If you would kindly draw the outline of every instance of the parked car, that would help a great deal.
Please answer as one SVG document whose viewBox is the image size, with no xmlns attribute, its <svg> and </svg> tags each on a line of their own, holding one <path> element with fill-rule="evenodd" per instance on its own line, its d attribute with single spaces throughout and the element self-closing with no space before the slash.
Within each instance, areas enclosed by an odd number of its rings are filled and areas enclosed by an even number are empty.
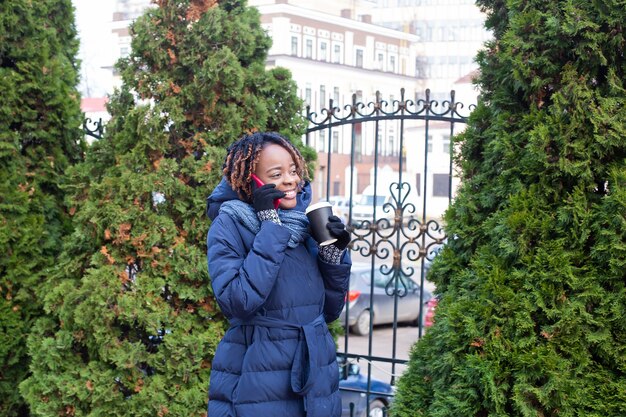
<svg viewBox="0 0 626 417">
<path fill-rule="evenodd" d="M 359 365 L 354 363 L 345 364 L 345 360 L 342 356 L 337 358 L 340 366 L 340 379 L 339 384 L 342 406 L 342 417 L 380 417 L 390 415 L 386 411 L 390 406 L 395 390 L 390 384 L 376 379 L 371 379 L 370 384 L 369 416 L 367 413 L 367 396 L 366 394 L 368 386 L 367 376 L 361 374 Z M 352 402 L 355 406 L 351 414 L 350 405 Z"/>
<path fill-rule="evenodd" d="M 348 313 L 347 327 L 357 335 L 368 335 L 370 328 L 370 320 L 373 319 L 373 325 L 393 323 L 394 319 L 394 296 L 388 294 L 386 287 L 393 276 L 383 274 L 378 265 L 374 269 L 373 280 L 371 276 L 371 265 L 364 263 L 353 263 L 351 271 L 349 289 L 347 296 L 346 304 L 339 318 L 342 324 L 346 325 L 346 309 Z M 420 304 L 420 297 L 421 287 L 409 277 L 401 273 L 398 289 L 404 296 L 398 296 L 397 322 L 405 322 L 415 326 L 419 325 L 420 311 L 423 305 L 425 311 L 432 294 L 428 289 L 424 289 L 424 293 Z M 373 310 L 370 316 L 370 298 L 372 281 L 373 283 Z"/>
<path fill-rule="evenodd" d="M 337 216 L 343 220 L 346 225 L 348 221 L 350 200 L 348 198 L 341 196 L 329 196 L 328 201 L 332 206 L 333 214 Z M 322 199 L 321 201 L 326 201 L 326 199 Z"/>
<path fill-rule="evenodd" d="M 438 303 L 438 299 L 437 297 L 433 297 L 428 301 L 427 305 L 427 309 L 424 318 L 424 324 L 425 328 L 427 328 L 431 327 L 434 323 L 435 310 Z"/>
<path fill-rule="evenodd" d="M 376 198 L 374 198 L 375 190 L 373 186 L 369 185 L 363 191 L 359 199 L 354 202 L 352 213 L 352 222 L 358 225 L 364 221 L 373 221 L 374 213 L 376 214 L 376 220 L 383 219 L 388 219 L 392 224 L 395 217 L 395 209 L 397 204 L 395 200 L 396 194 L 392 195 L 392 191 L 385 187 L 378 187 L 376 194 Z M 416 218 L 420 203 L 419 197 L 415 189 L 411 189 L 408 194 L 404 197 L 402 203 L 405 209 L 403 216 L 405 221 L 411 218 Z"/>
<path fill-rule="evenodd" d="M 439 300 L 438 296 L 433 294 L 431 298 L 428 301 L 426 305 L 426 310 L 424 314 L 423 325 L 424 323 L 424 332 L 434 324 L 434 320 L 435 310 Z M 424 272 L 425 278 L 432 265 L 432 261 L 427 260 L 424 264 Z"/>
</svg>

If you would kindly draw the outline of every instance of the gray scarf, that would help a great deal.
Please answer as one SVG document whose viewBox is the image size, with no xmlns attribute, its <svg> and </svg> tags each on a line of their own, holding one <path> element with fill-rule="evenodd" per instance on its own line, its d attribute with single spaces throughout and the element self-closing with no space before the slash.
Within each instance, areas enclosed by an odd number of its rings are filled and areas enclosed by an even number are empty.
<svg viewBox="0 0 626 417">
<path fill-rule="evenodd" d="M 287 246 L 294 248 L 310 236 L 308 217 L 303 212 L 295 210 L 286 210 L 278 209 L 277 211 L 282 224 L 290 230 L 291 236 Z M 219 209 L 219 213 L 224 213 L 236 220 L 253 233 L 257 235 L 261 226 L 261 222 L 258 218 L 252 206 L 240 200 L 231 200 L 223 203 Z"/>
</svg>

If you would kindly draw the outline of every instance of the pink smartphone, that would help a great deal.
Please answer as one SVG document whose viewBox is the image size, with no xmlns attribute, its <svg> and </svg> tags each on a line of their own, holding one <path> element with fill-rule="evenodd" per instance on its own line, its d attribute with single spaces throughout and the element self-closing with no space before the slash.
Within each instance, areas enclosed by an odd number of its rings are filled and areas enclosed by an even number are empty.
<svg viewBox="0 0 626 417">
<path fill-rule="evenodd" d="M 265 183 L 257 176 L 253 173 L 251 173 L 251 177 L 255 182 L 258 187 L 265 185 Z M 278 209 L 280 203 L 280 199 L 275 199 L 274 202 L 274 208 L 277 209 Z"/>
</svg>

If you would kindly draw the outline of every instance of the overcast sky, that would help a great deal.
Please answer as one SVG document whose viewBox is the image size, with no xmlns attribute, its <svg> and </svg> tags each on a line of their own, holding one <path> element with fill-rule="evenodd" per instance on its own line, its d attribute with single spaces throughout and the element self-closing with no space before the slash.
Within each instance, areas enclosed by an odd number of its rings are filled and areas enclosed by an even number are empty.
<svg viewBox="0 0 626 417">
<path fill-rule="evenodd" d="M 79 89 L 83 97 L 102 97 L 112 92 L 111 72 L 100 68 L 104 66 L 109 66 L 113 64 L 114 39 L 111 32 L 111 23 L 115 0 L 72 0 L 75 9 L 76 23 L 81 45 L 79 55 L 81 62 L 81 81 Z"/>
</svg>

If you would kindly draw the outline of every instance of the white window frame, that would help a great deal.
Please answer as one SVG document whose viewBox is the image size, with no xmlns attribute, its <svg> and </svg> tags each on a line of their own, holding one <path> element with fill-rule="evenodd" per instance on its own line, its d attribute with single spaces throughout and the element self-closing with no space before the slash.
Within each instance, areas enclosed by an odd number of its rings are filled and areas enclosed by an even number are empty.
<svg viewBox="0 0 626 417">
<path fill-rule="evenodd" d="M 450 142 L 451 144 L 450 136 L 448 135 L 443 135 L 442 140 L 442 150 L 444 154 L 450 154 Z"/>
<path fill-rule="evenodd" d="M 365 62 L 365 50 L 362 48 L 358 47 L 356 48 L 355 49 L 355 55 L 354 66 L 358 68 L 364 68 Z M 361 61 L 359 66 L 359 64 L 359 53 L 361 53 Z"/>
<path fill-rule="evenodd" d="M 304 38 L 303 51 L 303 57 L 307 59 L 315 59 L 315 40 L 314 38 L 309 36 L 305 36 Z M 310 50 L 309 47 L 309 42 L 310 44 Z"/>
<path fill-rule="evenodd" d="M 306 105 L 312 106 L 312 88 L 310 83 L 307 83 L 305 87 L 304 100 Z"/>
<path fill-rule="evenodd" d="M 380 51 L 376 51 L 376 62 L 375 60 L 376 69 L 380 71 L 384 71 L 385 69 L 385 53 L 386 52 L 378 50 Z"/>
<path fill-rule="evenodd" d="M 335 129 L 332 133 L 332 137 L 333 137 L 332 141 L 332 145 L 331 152 L 335 154 L 339 153 L 339 132 L 336 130 Z"/>
<path fill-rule="evenodd" d="M 318 137 L 317 150 L 319 152 L 324 152 L 326 148 L 326 130 L 323 129 L 318 132 L 319 133 Z"/>
<path fill-rule="evenodd" d="M 318 59 L 321 61 L 328 62 L 329 60 L 329 56 L 328 58 L 329 52 L 329 42 L 326 40 L 319 40 L 318 43 L 318 51 L 319 49 L 318 55 Z M 324 48 L 321 47 L 324 46 Z"/>
<path fill-rule="evenodd" d="M 388 71 L 393 73 L 397 73 L 398 72 L 397 65 L 398 64 L 397 55 L 393 54 L 389 54 L 388 57 Z"/>
<path fill-rule="evenodd" d="M 331 62 L 334 63 L 339 64 L 343 64 L 343 43 L 337 42 L 332 42 L 332 58 Z"/>
<path fill-rule="evenodd" d="M 291 36 L 290 50 L 290 54 L 293 56 L 300 56 L 300 36 L 293 34 Z M 295 52 L 294 49 L 294 39 L 295 41 Z"/>
</svg>

